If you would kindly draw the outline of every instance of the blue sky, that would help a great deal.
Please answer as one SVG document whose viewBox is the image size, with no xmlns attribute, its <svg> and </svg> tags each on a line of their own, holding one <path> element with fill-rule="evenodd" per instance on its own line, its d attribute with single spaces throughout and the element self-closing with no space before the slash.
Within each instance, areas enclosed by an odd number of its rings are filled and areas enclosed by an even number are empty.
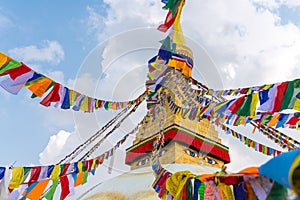
<svg viewBox="0 0 300 200">
<path fill-rule="evenodd" d="M 64 57 L 59 64 L 54 64 L 47 62 L 34 62 L 34 64 L 39 66 L 44 72 L 58 70 L 62 71 L 65 79 L 75 77 L 78 69 L 86 56 L 95 45 L 97 41 L 87 30 L 88 28 L 85 22 L 88 19 L 87 6 L 91 6 L 97 8 L 104 16 L 103 3 L 100 1 L 79 1 L 75 3 L 48 1 L 35 1 L 32 3 L 21 1 L 1 1 L 0 8 L 0 15 L 10 21 L 1 26 L 0 35 L 2 39 L 1 46 L 1 51 L 7 54 L 11 49 L 33 45 L 42 48 L 46 41 L 56 41 L 62 46 L 64 53 Z M 61 127 L 56 127 L 50 128 L 46 126 L 43 120 L 47 121 L 47 117 L 43 116 L 36 110 L 31 108 L 34 106 L 43 109 L 36 100 L 34 105 L 29 105 L 30 101 L 26 101 L 29 97 L 29 93 L 22 91 L 20 95 L 16 96 L 7 95 L 1 92 L 0 96 L 2 104 L 1 115 L 1 152 L 0 163 L 3 165 L 17 161 L 16 165 L 28 164 L 33 163 L 38 165 L 38 155 L 48 142 L 50 135 L 55 134 Z M 64 128 L 73 128 L 71 125 Z"/>
<path fill-rule="evenodd" d="M 95 0 L 70 2 L 62 1 L 24 1 L 2 0 L 0 4 L 0 34 L 1 40 L 0 51 L 15 57 L 21 61 L 27 60 L 26 64 L 50 76 L 54 79 L 72 86 L 74 82 L 83 84 L 81 90 L 88 90 L 93 82 L 89 83 L 77 74 L 85 59 L 100 42 L 114 35 L 137 28 L 146 27 L 155 27 L 164 20 L 165 12 L 160 9 L 161 5 L 159 0 L 148 1 L 144 0 L 105 0 L 106 4 Z M 249 1 L 245 0 L 237 2 L 229 1 L 225 4 L 219 0 L 214 2 L 196 1 L 187 1 L 182 20 L 185 33 L 208 53 L 219 73 L 223 87 L 233 87 L 246 86 L 288 80 L 300 77 L 299 64 L 300 35 L 299 18 L 300 6 L 296 3 L 292 4 L 282 1 Z M 40 106 L 37 100 L 31 100 L 29 92 L 23 91 L 17 96 L 11 95 L 0 89 L 0 122 L 1 128 L 0 165 L 10 164 L 16 161 L 16 165 L 41 164 L 39 154 L 47 148 L 51 150 L 50 139 L 54 145 L 71 150 L 79 142 L 77 138 L 69 139 L 76 134 L 76 116 L 72 112 Z M 99 50 L 99 58 L 103 57 L 96 63 L 99 68 L 99 74 L 93 74 L 97 80 L 99 98 L 109 98 L 112 94 L 105 90 L 105 83 L 112 85 L 117 76 L 128 72 L 121 68 L 112 67 L 108 72 L 109 76 L 104 80 L 100 80 L 102 64 L 108 63 L 105 59 L 115 53 L 121 45 L 126 46 L 135 41 L 122 41 L 119 47 L 108 44 L 104 48 L 112 51 L 109 56 Z M 197 78 L 213 87 L 221 87 L 212 76 L 201 77 L 205 70 L 200 67 L 194 69 L 194 74 L 198 74 Z M 128 65 L 136 66 L 147 62 L 147 56 L 133 55 L 129 56 Z M 223 141 L 236 150 L 244 147 L 233 140 L 224 136 Z M 25 47 L 35 53 L 39 50 L 45 53 L 36 57 L 23 56 Z M 255 153 L 249 154 L 250 164 L 255 163 L 256 158 L 261 162 L 266 158 Z M 102 123 L 110 117 L 107 113 L 99 112 L 97 118 Z M 69 145 L 59 144 L 59 136 L 64 136 L 62 141 Z M 246 147 L 242 152 L 252 152 Z M 50 157 L 51 151 L 43 155 Z M 140 83 L 144 80 L 133 79 Z M 65 130 L 68 134 L 58 133 Z M 257 136 L 260 141 L 265 138 Z M 292 136 L 299 137 L 294 132 Z M 61 155 L 66 153 L 64 148 Z M 154 52 L 147 52 L 150 56 Z M 197 63 L 201 67 L 201 60 Z"/>
<path fill-rule="evenodd" d="M 2 51 L 6 51 L 18 47 L 32 45 L 38 45 L 45 40 L 53 40 L 57 41 L 62 45 L 65 52 L 65 56 L 63 62 L 61 62 L 59 66 L 47 66 L 47 68 L 54 68 L 67 69 L 63 71 L 67 77 L 74 77 L 85 56 L 95 45 L 96 40 L 88 34 L 87 30 L 88 28 L 85 22 L 88 17 L 87 6 L 96 7 L 101 14 L 105 15 L 105 11 L 103 8 L 103 2 L 94 0 L 96 1 L 79 1 L 75 4 L 71 3 L 63 2 L 58 3 L 54 1 L 36 1 L 33 3 L 28 3 L 21 1 L 1 1 L 1 14 L 8 17 L 12 22 L 7 26 L 2 28 L 1 33 L 1 37 L 6 39 L 1 42 Z M 71 70 L 72 68 L 76 70 Z"/>
</svg>

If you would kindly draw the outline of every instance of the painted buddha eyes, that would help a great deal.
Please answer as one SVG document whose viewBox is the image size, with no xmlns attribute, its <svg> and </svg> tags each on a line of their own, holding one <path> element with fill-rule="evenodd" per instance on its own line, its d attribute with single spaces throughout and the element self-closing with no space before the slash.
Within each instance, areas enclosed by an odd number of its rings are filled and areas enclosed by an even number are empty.
<svg viewBox="0 0 300 200">
<path fill-rule="evenodd" d="M 208 163 L 212 165 L 214 165 L 218 163 L 214 160 L 207 157 L 205 157 L 204 160 Z"/>
<path fill-rule="evenodd" d="M 187 154 L 192 157 L 196 158 L 200 158 L 203 157 L 198 154 L 200 153 L 197 153 L 197 152 L 190 149 L 186 149 L 185 152 Z M 213 159 L 206 156 L 204 156 L 203 159 L 205 162 L 211 165 L 213 165 L 218 164 L 216 163 L 218 162 Z"/>
<path fill-rule="evenodd" d="M 139 161 L 137 165 L 140 166 L 146 165 L 149 161 L 149 158 L 146 158 L 144 159 L 140 161 Z"/>
<path fill-rule="evenodd" d="M 195 152 L 191 150 L 188 149 L 184 151 L 190 156 L 193 157 L 199 157 L 198 153 Z"/>
</svg>

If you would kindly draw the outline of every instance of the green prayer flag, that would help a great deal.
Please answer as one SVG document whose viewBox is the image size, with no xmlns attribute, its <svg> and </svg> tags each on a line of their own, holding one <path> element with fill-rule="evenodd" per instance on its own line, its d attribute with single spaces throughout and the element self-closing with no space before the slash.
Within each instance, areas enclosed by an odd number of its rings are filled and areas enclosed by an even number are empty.
<svg viewBox="0 0 300 200">
<path fill-rule="evenodd" d="M 261 124 L 264 125 L 265 124 L 271 120 L 273 116 L 269 114 L 262 120 Z"/>
<path fill-rule="evenodd" d="M 112 102 L 105 102 L 104 105 L 105 110 L 109 110 L 111 103 Z"/>
<path fill-rule="evenodd" d="M 165 9 L 169 9 L 172 11 L 172 15 L 173 17 L 176 13 L 180 0 L 168 0 L 168 3 L 162 8 Z"/>
<path fill-rule="evenodd" d="M 262 145 L 262 153 L 265 153 L 265 147 L 266 146 Z"/>
<path fill-rule="evenodd" d="M 192 183 L 190 178 L 186 183 L 186 198 L 187 200 L 191 200 L 193 197 L 193 188 Z"/>
<path fill-rule="evenodd" d="M 295 81 L 294 79 L 294 92 L 290 102 L 288 106 L 289 109 L 295 109 L 294 107 L 297 101 L 295 101 L 299 98 L 297 97 L 300 91 L 300 79 L 296 79 Z"/>
<path fill-rule="evenodd" d="M 70 100 L 70 105 L 73 105 L 75 101 L 77 94 L 76 90 L 75 92 L 74 90 L 72 96 Z"/>
<path fill-rule="evenodd" d="M 24 167 L 24 180 L 26 180 L 31 170 L 31 167 Z"/>
<path fill-rule="evenodd" d="M 178 44 L 174 43 L 172 45 L 172 52 L 175 53 L 176 51 L 177 45 Z"/>
<path fill-rule="evenodd" d="M 19 62 L 15 60 L 12 60 L 7 63 L 7 64 L 0 68 L 0 74 L 2 74 L 8 71 L 9 70 L 17 68 L 23 65 Z"/>
<path fill-rule="evenodd" d="M 245 118 L 243 116 L 239 116 L 239 117 L 234 124 L 235 125 L 240 125 L 241 121 Z"/>
<path fill-rule="evenodd" d="M 60 175 L 61 175 L 65 167 L 65 164 L 61 164 L 60 169 Z"/>
<path fill-rule="evenodd" d="M 200 199 L 204 199 L 204 194 L 206 187 L 205 182 L 202 182 L 198 190 L 198 192 Z"/>
<path fill-rule="evenodd" d="M 287 199 L 287 189 L 281 185 L 276 182 L 274 182 L 274 184 L 271 190 L 266 199 L 267 200 L 278 200 Z"/>
<path fill-rule="evenodd" d="M 243 103 L 240 107 L 236 112 L 236 114 L 240 115 L 241 116 L 249 116 L 250 114 L 251 105 L 252 101 L 252 95 L 248 95 L 245 99 Z"/>
<path fill-rule="evenodd" d="M 171 41 L 169 36 L 168 35 L 165 39 L 160 41 L 162 43 L 163 47 L 165 47 L 167 50 L 171 51 Z"/>
<path fill-rule="evenodd" d="M 47 200 L 52 200 L 55 192 L 58 185 L 58 182 L 60 181 L 56 180 L 52 180 L 52 186 L 50 186 L 50 188 L 46 193 L 44 196 Z"/>
<path fill-rule="evenodd" d="M 89 172 L 87 171 L 85 171 L 83 176 L 83 180 L 82 185 L 88 182 L 87 181 L 87 180 Z"/>
<path fill-rule="evenodd" d="M 288 85 L 284 94 L 284 97 L 283 98 L 281 107 L 279 111 L 284 110 L 289 108 L 289 105 L 292 99 L 294 92 L 295 85 L 294 81 L 290 81 Z"/>
</svg>

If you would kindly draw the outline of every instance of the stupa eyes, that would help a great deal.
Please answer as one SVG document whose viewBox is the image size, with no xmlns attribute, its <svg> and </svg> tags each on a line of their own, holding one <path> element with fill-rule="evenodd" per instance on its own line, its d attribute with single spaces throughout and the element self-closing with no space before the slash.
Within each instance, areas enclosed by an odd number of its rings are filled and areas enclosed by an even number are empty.
<svg viewBox="0 0 300 200">
<path fill-rule="evenodd" d="M 190 156 L 193 157 L 199 157 L 198 153 L 188 149 L 184 151 Z"/>
<path fill-rule="evenodd" d="M 139 161 L 137 165 L 140 166 L 146 165 L 149 161 L 149 158 L 146 158 L 144 159 L 140 161 Z"/>
<path fill-rule="evenodd" d="M 218 163 L 213 159 L 206 157 L 203 159 L 209 164 L 214 165 Z"/>
</svg>

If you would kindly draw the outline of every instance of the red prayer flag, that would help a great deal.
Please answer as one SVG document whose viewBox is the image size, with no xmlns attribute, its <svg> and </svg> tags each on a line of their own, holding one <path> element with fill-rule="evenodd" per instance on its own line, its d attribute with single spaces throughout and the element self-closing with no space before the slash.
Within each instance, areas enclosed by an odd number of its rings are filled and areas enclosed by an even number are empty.
<svg viewBox="0 0 300 200">
<path fill-rule="evenodd" d="M 229 110 L 230 110 L 232 114 L 235 114 L 238 109 L 240 108 L 243 103 L 244 103 L 245 99 L 246 96 L 243 96 L 235 100 L 232 104 L 228 109 Z"/>
<path fill-rule="evenodd" d="M 296 125 L 296 124 L 299 120 L 299 118 L 295 116 L 291 117 L 289 121 L 285 123 L 291 125 Z"/>
<path fill-rule="evenodd" d="M 281 107 L 283 99 L 284 99 L 284 95 L 288 85 L 288 82 L 283 82 L 285 83 L 281 83 L 277 88 L 276 95 L 274 103 L 274 107 L 272 111 L 272 113 L 279 111 Z"/>
<path fill-rule="evenodd" d="M 30 185 L 38 180 L 39 176 L 41 172 L 41 166 L 35 166 L 37 167 L 32 167 L 31 169 L 31 173 L 29 181 L 29 185 Z"/>
<path fill-rule="evenodd" d="M 90 173 L 92 169 L 93 161 L 95 159 L 90 159 L 89 161 L 88 159 L 88 170 Z"/>
<path fill-rule="evenodd" d="M 60 200 L 64 200 L 68 195 L 70 193 L 69 186 L 69 181 L 67 176 L 61 176 L 60 179 L 61 189 L 61 193 Z"/>
<path fill-rule="evenodd" d="M 60 101 L 59 91 L 60 85 L 59 83 L 54 83 L 53 89 L 50 92 L 40 103 L 41 104 L 47 107 L 49 107 L 51 104 L 51 102 L 56 102 Z"/>
<path fill-rule="evenodd" d="M 9 75 L 10 75 L 11 79 L 14 80 L 18 77 L 22 75 L 31 71 L 32 70 L 23 63 L 20 64 L 23 64 L 19 67 L 11 69 L 0 75 L 0 76 Z"/>
<path fill-rule="evenodd" d="M 166 17 L 164 24 L 159 25 L 159 27 L 157 28 L 159 31 L 166 32 L 174 23 L 178 12 L 175 12 L 177 13 L 173 16 L 172 17 L 172 12 L 170 9 Z"/>
</svg>

